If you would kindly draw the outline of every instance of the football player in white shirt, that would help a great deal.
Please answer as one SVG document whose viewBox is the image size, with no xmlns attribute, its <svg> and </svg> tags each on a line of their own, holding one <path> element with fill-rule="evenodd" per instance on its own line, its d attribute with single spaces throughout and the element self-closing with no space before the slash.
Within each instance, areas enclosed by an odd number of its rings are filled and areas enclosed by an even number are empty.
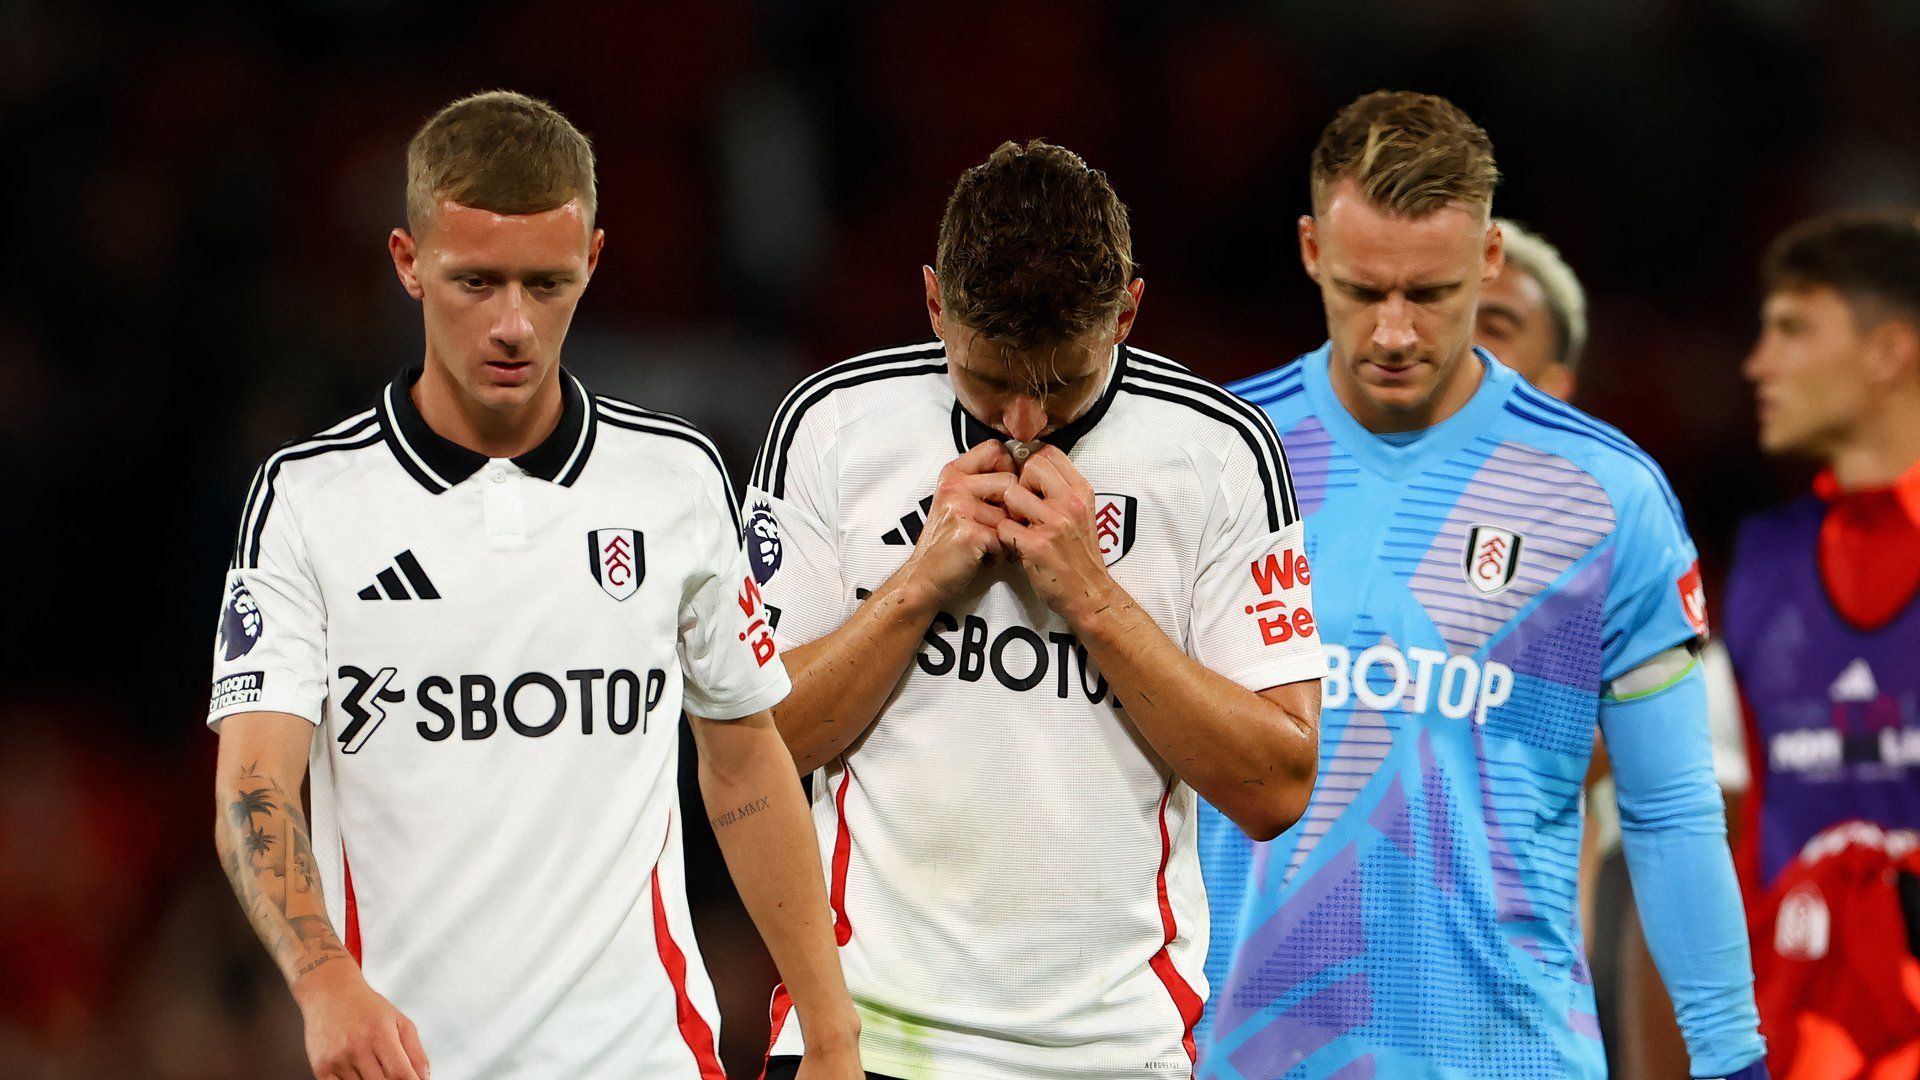
<svg viewBox="0 0 1920 1080">
<path fill-rule="evenodd" d="M 700 751 L 702 789 L 723 852 L 816 1046 L 819 1080 L 858 1077 L 857 1019 L 843 983 L 804 797 L 767 709 L 788 690 L 741 548 L 734 504 L 713 446 L 684 422 L 590 394 L 558 364 L 567 327 L 602 251 L 588 141 L 548 104 L 496 91 L 456 101 L 428 122 L 408 147 L 408 224 L 389 239 L 397 275 L 424 311 L 425 364 L 390 387 L 377 408 L 269 458 L 250 497 L 228 583 L 209 721 L 219 732 L 215 842 L 236 893 L 303 1010 L 309 1060 L 318 1078 L 427 1080 L 430 1056 L 454 1080 L 572 1077 L 724 1079 L 715 1052 L 713 995 L 690 933 L 675 811 L 676 722 L 684 701 Z M 310 765 L 315 813 L 310 831 L 300 796 Z"/>
<path fill-rule="evenodd" d="M 859 356 L 803 381 L 778 412 L 747 496 L 749 552 L 795 685 L 774 716 L 801 770 L 814 772 L 813 798 L 844 965 L 862 1020 L 862 1058 L 873 1076 L 1023 1080 L 1191 1075 L 1194 1025 L 1204 1004 L 1207 915 L 1194 844 L 1196 790 L 1262 840 L 1285 830 L 1304 811 L 1315 777 L 1322 654 L 1311 614 L 1310 575 L 1283 451 L 1263 415 L 1177 364 L 1128 345 L 1144 284 L 1133 275 L 1128 216 L 1106 179 L 1068 149 L 1007 143 L 962 177 L 944 216 L 935 268 L 923 268 L 925 301 L 938 343 Z M 784 1022 L 788 1002 L 776 991 L 769 1080 L 812 1060 L 813 1037 Z"/>
</svg>

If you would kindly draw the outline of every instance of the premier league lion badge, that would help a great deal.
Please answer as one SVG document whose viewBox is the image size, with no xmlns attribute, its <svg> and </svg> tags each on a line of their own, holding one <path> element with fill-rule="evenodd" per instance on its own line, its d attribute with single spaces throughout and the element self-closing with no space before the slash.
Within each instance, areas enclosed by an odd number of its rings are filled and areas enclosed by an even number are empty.
<svg viewBox="0 0 1920 1080">
<path fill-rule="evenodd" d="M 1463 555 L 1463 570 L 1467 584 L 1483 595 L 1496 595 L 1509 587 L 1517 571 L 1523 539 L 1519 534 L 1488 525 L 1475 525 L 1468 530 Z"/>
<path fill-rule="evenodd" d="M 635 593 L 645 574 L 644 536 L 639 530 L 610 528 L 590 531 L 588 535 L 590 560 L 589 569 L 595 581 L 614 599 L 623 601 Z"/>
<path fill-rule="evenodd" d="M 781 566 L 783 548 L 779 525 L 768 502 L 761 499 L 754 505 L 747 522 L 745 540 L 750 566 L 756 583 L 764 585 Z"/>
<path fill-rule="evenodd" d="M 250 652 L 264 632 L 264 621 L 258 605 L 244 584 L 236 578 L 230 582 L 228 595 L 224 605 L 218 635 L 218 641 L 224 661 L 232 661 Z"/>
</svg>

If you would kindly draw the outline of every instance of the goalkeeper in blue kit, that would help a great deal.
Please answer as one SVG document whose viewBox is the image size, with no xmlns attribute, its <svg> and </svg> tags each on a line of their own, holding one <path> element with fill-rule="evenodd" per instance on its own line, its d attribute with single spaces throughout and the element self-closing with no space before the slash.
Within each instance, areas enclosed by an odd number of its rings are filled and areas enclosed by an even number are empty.
<svg viewBox="0 0 1920 1080">
<path fill-rule="evenodd" d="M 1698 647 L 1707 630 L 1696 555 L 1661 469 L 1620 432 L 1542 394 L 1471 342 L 1479 287 L 1501 267 L 1501 234 L 1489 217 L 1497 171 L 1486 134 L 1449 102 L 1427 95 L 1379 92 L 1353 102 L 1325 130 L 1311 162 L 1313 214 L 1299 223 L 1303 263 L 1323 294 L 1331 341 L 1293 363 L 1232 388 L 1268 411 L 1286 444 L 1320 592 L 1316 615 L 1327 653 L 1318 784 L 1304 819 L 1274 842 L 1255 846 L 1215 813 L 1202 816 L 1202 862 L 1217 918 L 1236 921 L 1235 950 L 1213 999 L 1198 1074 L 1210 1080 L 1395 1077 L 1601 1077 L 1607 1070 L 1574 912 L 1583 784 L 1597 722 L 1613 755 L 1625 847 L 1650 948 L 1677 1009 L 1695 1077 L 1764 1077 L 1747 938 L 1712 767 Z"/>
</svg>

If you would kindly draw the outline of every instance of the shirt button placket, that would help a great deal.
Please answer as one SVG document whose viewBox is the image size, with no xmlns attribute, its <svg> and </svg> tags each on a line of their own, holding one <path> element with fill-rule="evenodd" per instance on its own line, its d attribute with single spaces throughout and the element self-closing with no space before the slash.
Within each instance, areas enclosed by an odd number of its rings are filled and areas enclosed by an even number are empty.
<svg viewBox="0 0 1920 1080">
<path fill-rule="evenodd" d="M 525 545 L 525 518 L 519 469 L 509 462 L 496 460 L 486 466 L 482 491 L 483 513 L 490 545 L 497 548 L 517 548 Z"/>
</svg>

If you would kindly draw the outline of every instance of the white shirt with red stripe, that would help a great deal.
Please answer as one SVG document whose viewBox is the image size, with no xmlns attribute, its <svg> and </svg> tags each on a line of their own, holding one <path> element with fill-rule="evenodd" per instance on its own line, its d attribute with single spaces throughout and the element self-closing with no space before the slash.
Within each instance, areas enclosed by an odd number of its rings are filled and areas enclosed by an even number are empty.
<svg viewBox="0 0 1920 1080">
<path fill-rule="evenodd" d="M 908 1077 L 1029 1080 L 1191 1075 L 1193 1026 L 1202 1011 L 1208 919 L 1196 851 L 1195 794 L 1133 729 L 1067 623 L 1039 600 L 1017 567 L 1000 566 L 937 614 L 915 659 L 869 731 L 813 779 L 813 806 L 847 978 L 862 1019 L 862 1059 L 871 1072 Z M 1284 453 L 1265 415 L 1167 359 L 1121 347 L 1104 393 L 1086 416 L 1044 440 L 1063 448 L 1097 493 L 1095 518 L 1110 571 L 1175 643 L 1205 666 L 1253 691 L 1321 677 L 1325 665 L 1311 617 L 1309 573 Z M 911 553 L 942 466 L 993 433 L 957 405 L 939 343 L 860 356 L 803 380 L 778 411 L 746 498 L 748 554 L 784 649 L 834 631 Z M 802 1034 L 783 994 L 774 999 L 774 1055 L 802 1053 Z"/>
<path fill-rule="evenodd" d="M 722 1080 L 716 1049 L 718 1014 L 687 911 L 677 806 L 677 731 L 681 708 L 720 721 L 768 709 L 788 690 L 740 544 L 737 509 L 714 446 L 684 421 L 590 394 L 563 372 L 567 411 L 552 438 L 519 459 L 487 459 L 437 437 L 412 407 L 404 375 L 372 410 L 273 454 L 255 479 L 226 585 L 209 723 L 256 710 L 294 713 L 317 725 L 310 758 L 313 842 L 331 918 L 372 984 L 416 1023 L 436 1076 L 467 1080 L 572 1078 Z"/>
</svg>

